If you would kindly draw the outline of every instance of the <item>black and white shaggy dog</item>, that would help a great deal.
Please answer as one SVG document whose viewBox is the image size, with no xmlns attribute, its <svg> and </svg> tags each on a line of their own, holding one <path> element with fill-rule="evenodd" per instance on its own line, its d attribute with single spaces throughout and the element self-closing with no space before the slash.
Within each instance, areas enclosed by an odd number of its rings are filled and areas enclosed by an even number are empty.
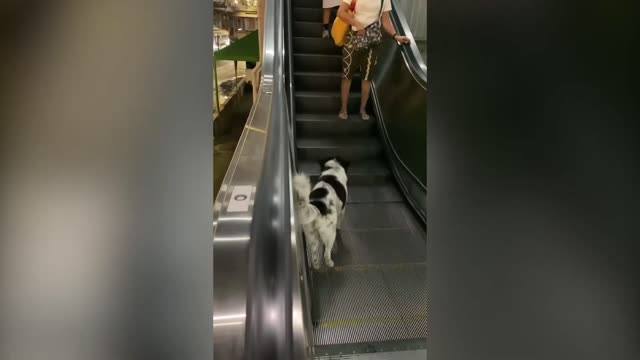
<svg viewBox="0 0 640 360">
<path fill-rule="evenodd" d="M 309 177 L 303 174 L 299 174 L 294 177 L 294 188 L 297 195 L 296 208 L 309 247 L 311 251 L 312 264 L 315 269 L 320 269 L 320 242 L 324 243 L 324 261 L 329 268 L 334 266 L 331 256 L 332 249 L 336 238 L 336 232 L 341 226 L 344 216 L 347 197 L 347 177 L 346 172 L 349 162 L 337 157 L 320 161 L 322 171 L 319 179 L 312 191 Z"/>
</svg>

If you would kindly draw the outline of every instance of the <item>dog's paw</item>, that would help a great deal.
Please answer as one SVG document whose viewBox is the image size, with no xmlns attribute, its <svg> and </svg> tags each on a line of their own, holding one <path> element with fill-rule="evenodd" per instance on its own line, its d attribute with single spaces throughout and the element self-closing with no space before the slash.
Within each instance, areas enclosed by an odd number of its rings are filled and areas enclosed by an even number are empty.
<svg viewBox="0 0 640 360">
<path fill-rule="evenodd" d="M 334 267 L 334 262 L 330 259 L 326 259 L 326 262 L 325 260 L 327 267 L 332 268 Z"/>
<path fill-rule="evenodd" d="M 312 260 L 312 265 L 315 270 L 316 270 L 320 269 L 321 265 L 320 258 L 317 257 L 313 257 Z"/>
</svg>

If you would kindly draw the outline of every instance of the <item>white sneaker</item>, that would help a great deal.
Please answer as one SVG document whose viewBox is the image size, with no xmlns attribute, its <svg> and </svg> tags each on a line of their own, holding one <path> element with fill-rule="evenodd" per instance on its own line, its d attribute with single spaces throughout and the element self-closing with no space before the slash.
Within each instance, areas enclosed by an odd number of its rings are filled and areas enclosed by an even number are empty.
<svg viewBox="0 0 640 360">
<path fill-rule="evenodd" d="M 329 35 L 330 35 L 328 30 L 324 29 L 322 33 L 322 38 L 325 39 L 329 37 Z"/>
</svg>

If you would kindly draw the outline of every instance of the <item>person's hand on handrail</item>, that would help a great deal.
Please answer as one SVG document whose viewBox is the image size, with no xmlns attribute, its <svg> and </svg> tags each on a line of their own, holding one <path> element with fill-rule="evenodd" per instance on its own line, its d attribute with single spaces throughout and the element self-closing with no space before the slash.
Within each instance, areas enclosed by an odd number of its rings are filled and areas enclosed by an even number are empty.
<svg viewBox="0 0 640 360">
<path fill-rule="evenodd" d="M 409 44 L 410 40 L 407 36 L 401 35 L 397 33 L 393 24 L 391 21 L 389 11 L 386 11 L 382 13 L 382 23 L 383 27 L 389 35 L 391 35 L 397 42 L 405 44 Z"/>
</svg>

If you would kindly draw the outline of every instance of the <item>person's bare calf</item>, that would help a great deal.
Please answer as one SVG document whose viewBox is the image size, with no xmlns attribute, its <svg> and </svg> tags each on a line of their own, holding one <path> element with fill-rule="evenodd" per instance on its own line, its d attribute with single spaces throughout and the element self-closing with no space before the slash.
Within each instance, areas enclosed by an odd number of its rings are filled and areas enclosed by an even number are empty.
<svg viewBox="0 0 640 360">
<path fill-rule="evenodd" d="M 339 117 L 345 121 L 348 117 L 347 109 L 348 103 L 349 92 L 352 80 L 343 78 L 341 84 L 341 106 L 339 114 Z"/>
<path fill-rule="evenodd" d="M 323 25 L 322 38 L 324 39 L 329 37 L 329 24 L 331 12 L 331 8 L 323 8 Z"/>
<path fill-rule="evenodd" d="M 362 80 L 361 91 L 360 113 L 361 118 L 364 120 L 368 120 L 369 116 L 366 111 L 366 107 L 370 93 L 370 80 Z"/>
</svg>

